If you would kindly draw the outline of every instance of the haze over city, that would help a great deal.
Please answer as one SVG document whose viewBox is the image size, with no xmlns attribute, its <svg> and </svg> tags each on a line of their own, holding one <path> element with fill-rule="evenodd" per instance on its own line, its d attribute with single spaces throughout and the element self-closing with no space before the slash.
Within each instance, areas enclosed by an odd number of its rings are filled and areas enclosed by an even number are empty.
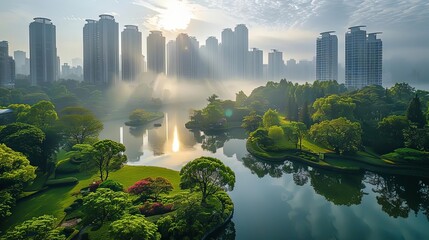
<svg viewBox="0 0 429 240">
<path fill-rule="evenodd" d="M 210 36 L 216 36 L 219 40 L 222 29 L 231 28 L 238 24 L 246 24 L 249 29 L 249 47 L 256 47 L 264 50 L 264 62 L 267 62 L 267 52 L 271 49 L 277 49 L 283 52 L 285 60 L 292 58 L 299 60 L 304 59 L 311 60 L 315 55 L 315 39 L 320 32 L 334 30 L 339 37 L 339 63 L 344 64 L 344 35 L 348 27 L 356 25 L 366 25 L 369 32 L 381 31 L 384 44 L 384 59 L 399 58 L 424 61 L 429 65 L 429 33 L 426 25 L 429 20 L 429 3 L 423 0 L 417 1 L 405 1 L 401 0 L 387 1 L 358 0 L 354 1 L 307 1 L 303 0 L 283 1 L 207 1 L 203 0 L 185 1 L 166 0 L 162 1 L 144 1 L 140 0 L 122 1 L 118 0 L 62 1 L 54 1 L 44 0 L 30 3 L 23 0 L 3 2 L 0 12 L 2 17 L 0 25 L 3 40 L 9 41 L 10 51 L 21 50 L 28 52 L 28 26 L 34 17 L 46 17 L 51 19 L 57 28 L 57 42 L 58 54 L 64 62 L 70 62 L 71 58 L 82 57 L 82 28 L 86 19 L 97 19 L 98 15 L 104 13 L 113 14 L 121 29 L 128 24 L 136 24 L 146 38 L 150 30 L 162 30 L 168 41 L 175 38 L 178 33 L 185 32 L 195 37 L 201 42 Z M 146 54 L 146 44 L 143 44 L 143 53 Z"/>
</svg>

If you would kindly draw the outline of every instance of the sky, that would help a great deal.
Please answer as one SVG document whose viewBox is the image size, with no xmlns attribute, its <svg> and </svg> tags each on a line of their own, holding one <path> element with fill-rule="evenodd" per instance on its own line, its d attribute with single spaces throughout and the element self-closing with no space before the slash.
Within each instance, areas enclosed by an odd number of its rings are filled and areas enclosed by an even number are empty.
<svg viewBox="0 0 429 240">
<path fill-rule="evenodd" d="M 264 50 L 264 59 L 266 63 L 268 50 L 275 49 L 282 51 L 285 61 L 292 58 L 299 60 L 304 59 L 311 60 L 315 55 L 315 42 L 320 32 L 336 31 L 339 42 L 339 62 L 344 63 L 344 36 L 349 27 L 357 25 L 366 25 L 367 32 L 383 32 L 380 36 L 384 44 L 383 55 L 384 59 L 397 59 L 416 60 L 429 63 L 429 0 L 260 0 L 149 0 L 0 0 L 0 41 L 4 40 L 9 41 L 10 55 L 16 50 L 28 51 L 28 26 L 34 17 L 48 17 L 56 25 L 57 37 L 57 49 L 62 63 L 66 62 L 70 63 L 72 58 L 82 58 L 82 30 L 86 19 L 98 19 L 98 15 L 107 13 L 114 15 L 121 32 L 125 25 L 132 24 L 138 25 L 143 35 L 143 55 L 146 55 L 146 38 L 150 30 L 162 30 L 168 41 L 175 38 L 178 33 L 184 32 L 196 37 L 202 46 L 209 35 L 220 39 L 223 28 L 233 28 L 238 24 L 245 24 L 249 29 L 249 48 L 255 47 Z"/>
</svg>

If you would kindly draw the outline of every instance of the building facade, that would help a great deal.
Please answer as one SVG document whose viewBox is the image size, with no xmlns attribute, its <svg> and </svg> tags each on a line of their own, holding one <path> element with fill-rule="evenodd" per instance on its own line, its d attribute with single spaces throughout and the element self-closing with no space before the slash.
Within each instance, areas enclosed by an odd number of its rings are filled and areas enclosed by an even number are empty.
<svg viewBox="0 0 429 240">
<path fill-rule="evenodd" d="M 57 62 L 56 33 L 56 28 L 53 24 L 50 19 L 38 17 L 33 19 L 35 20 L 29 25 L 30 49 L 30 77 L 32 85 L 41 85 L 54 82 L 58 79 L 57 70 L 58 69 Z"/>
<path fill-rule="evenodd" d="M 161 31 L 151 31 L 151 32 L 147 38 L 147 68 L 148 72 L 151 72 L 155 74 L 165 74 L 165 53 L 166 41 L 164 36 L 163 36 Z"/>
<path fill-rule="evenodd" d="M 349 30 L 345 36 L 345 83 L 346 87 L 358 89 L 373 84 L 382 85 L 382 41 L 375 36 L 379 33 L 374 33 L 367 35 L 366 31 L 361 29 L 366 26 L 356 26 L 348 28 Z"/>
<path fill-rule="evenodd" d="M 125 25 L 125 28 L 121 34 L 121 42 L 122 64 L 122 80 L 127 81 L 136 81 L 142 72 L 143 65 L 142 46 L 142 35 L 139 31 L 137 26 L 133 25 Z"/>
<path fill-rule="evenodd" d="M 259 49 L 255 48 L 254 48 L 249 52 L 248 61 L 248 66 L 247 70 L 248 74 L 248 78 L 252 79 L 253 80 L 262 80 L 263 78 L 263 51 Z"/>
<path fill-rule="evenodd" d="M 320 34 L 316 41 L 316 80 L 324 81 L 327 80 L 333 80 L 338 81 L 338 39 L 336 35 L 332 35 L 333 31 L 328 32 L 324 32 Z"/>
<path fill-rule="evenodd" d="M 284 71 L 285 67 L 283 57 L 283 53 L 275 49 L 273 49 L 268 55 L 268 74 L 269 80 L 274 80 L 278 81 L 282 78 L 284 77 Z"/>
<path fill-rule="evenodd" d="M 99 21 L 88 19 L 83 29 L 83 43 L 84 57 L 83 61 L 84 69 L 84 80 L 93 84 L 106 86 L 113 85 L 118 81 L 119 75 L 119 29 L 118 24 L 112 15 L 101 14 Z"/>
<path fill-rule="evenodd" d="M 5 86 L 13 84 L 15 79 L 15 62 L 12 57 L 9 56 L 9 46 L 7 41 L 0 41 L 0 86 Z"/>
</svg>

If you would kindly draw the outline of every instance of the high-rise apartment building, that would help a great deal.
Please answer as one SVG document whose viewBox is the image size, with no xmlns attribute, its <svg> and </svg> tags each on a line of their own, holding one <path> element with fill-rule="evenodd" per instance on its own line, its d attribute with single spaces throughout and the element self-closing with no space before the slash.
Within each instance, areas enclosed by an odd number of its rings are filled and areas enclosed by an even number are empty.
<svg viewBox="0 0 429 240">
<path fill-rule="evenodd" d="M 9 46 L 7 41 L 1 41 L 0 44 L 0 86 L 3 86 L 8 85 L 13 83 L 15 79 L 15 62 L 12 57 L 9 56 Z"/>
<path fill-rule="evenodd" d="M 165 41 L 165 37 L 163 36 L 161 31 L 151 31 L 151 32 L 147 38 L 147 67 L 148 71 L 157 74 L 165 74 L 165 49 L 166 45 Z"/>
<path fill-rule="evenodd" d="M 26 52 L 18 50 L 16 51 L 14 51 L 14 55 L 15 65 L 16 74 L 29 75 L 30 73 L 29 60 L 26 56 Z"/>
<path fill-rule="evenodd" d="M 253 80 L 262 80 L 263 78 L 263 51 L 256 48 L 253 48 L 248 54 L 248 68 L 247 66 L 248 77 Z"/>
<path fill-rule="evenodd" d="M 204 62 L 205 62 L 207 71 L 206 72 L 207 78 L 213 80 L 218 79 L 220 70 L 219 63 L 219 43 L 217 38 L 212 36 L 212 37 L 207 38 L 205 47 L 205 51 Z"/>
<path fill-rule="evenodd" d="M 327 32 L 322 32 L 316 41 L 316 80 L 320 80 L 322 81 L 329 80 L 333 80 L 338 81 L 338 39 L 336 35 L 332 35 L 333 31 Z"/>
<path fill-rule="evenodd" d="M 376 37 L 377 33 L 374 33 L 367 36 L 366 31 L 361 29 L 366 26 L 356 26 L 348 28 L 349 30 L 345 36 L 345 86 L 358 89 L 373 84 L 382 85 L 382 41 Z"/>
<path fill-rule="evenodd" d="M 285 67 L 283 59 L 283 53 L 275 49 L 273 49 L 268 55 L 268 76 L 270 80 L 275 80 L 279 81 L 280 79 L 284 77 L 284 71 Z"/>
<path fill-rule="evenodd" d="M 247 64 L 247 60 L 249 47 L 248 28 L 243 24 L 240 24 L 235 27 L 234 32 L 234 69 L 234 76 L 243 79 L 246 77 Z"/>
<path fill-rule="evenodd" d="M 57 61 L 56 36 L 56 29 L 50 19 L 38 17 L 33 19 L 35 20 L 29 25 L 30 47 L 30 76 L 32 85 L 42 85 L 47 83 L 51 83 L 57 80 L 57 68 L 58 70 Z"/>
<path fill-rule="evenodd" d="M 231 28 L 227 28 L 222 31 L 221 36 L 221 54 L 222 78 L 226 79 L 232 77 L 235 63 L 234 62 L 234 33 Z"/>
<path fill-rule="evenodd" d="M 103 13 L 98 21 L 88 19 L 83 29 L 83 43 L 84 57 L 83 61 L 84 69 L 84 80 L 91 83 L 99 85 L 114 85 L 119 77 L 119 30 L 118 23 L 115 21 L 114 16 Z"/>
<path fill-rule="evenodd" d="M 382 40 L 377 38 L 377 34 L 381 34 L 379 33 L 369 33 L 367 39 L 367 61 L 368 67 L 367 71 L 368 77 L 367 82 L 368 80 L 368 85 L 382 85 Z"/>
<path fill-rule="evenodd" d="M 176 72 L 177 78 L 181 79 L 185 79 L 192 80 L 196 79 L 198 76 L 199 57 L 198 56 L 199 44 L 194 37 L 191 37 L 186 34 L 181 33 L 177 36 L 176 41 Z"/>
<path fill-rule="evenodd" d="M 176 62 L 176 43 L 174 40 L 170 40 L 167 44 L 167 75 L 171 77 L 175 77 L 176 75 L 177 68 L 176 67 L 177 63 Z"/>
<path fill-rule="evenodd" d="M 143 65 L 142 46 L 142 35 L 139 31 L 137 26 L 133 25 L 125 25 L 125 28 L 121 34 L 121 42 L 122 64 L 122 79 L 125 81 L 133 81 L 137 79 L 141 73 Z"/>
</svg>

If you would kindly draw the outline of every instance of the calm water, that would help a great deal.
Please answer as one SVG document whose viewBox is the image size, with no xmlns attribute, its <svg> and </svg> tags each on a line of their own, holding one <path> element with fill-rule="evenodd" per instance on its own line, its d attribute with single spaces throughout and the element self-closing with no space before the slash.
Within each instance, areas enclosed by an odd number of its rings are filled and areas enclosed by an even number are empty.
<svg viewBox="0 0 429 240">
<path fill-rule="evenodd" d="M 234 190 L 229 193 L 235 205 L 235 211 L 233 220 L 221 234 L 223 239 L 429 239 L 429 180 L 425 179 L 375 174 L 370 172 L 352 175 L 348 175 L 315 169 L 301 164 L 287 161 L 281 164 L 270 164 L 251 157 L 246 150 L 244 132 L 236 131 L 216 136 L 207 136 L 199 132 L 194 133 L 184 129 L 184 123 L 188 120 L 189 108 L 183 107 L 174 107 L 165 110 L 167 116 L 158 122 L 163 126 L 155 128 L 152 123 L 142 128 L 129 128 L 123 124 L 126 119 L 104 122 L 105 129 L 100 137 L 120 141 L 120 129 L 123 128 L 123 143 L 127 147 L 128 165 L 145 165 L 160 166 L 178 170 L 189 161 L 201 156 L 212 156 L 220 159 L 236 173 L 236 184 Z"/>
</svg>

